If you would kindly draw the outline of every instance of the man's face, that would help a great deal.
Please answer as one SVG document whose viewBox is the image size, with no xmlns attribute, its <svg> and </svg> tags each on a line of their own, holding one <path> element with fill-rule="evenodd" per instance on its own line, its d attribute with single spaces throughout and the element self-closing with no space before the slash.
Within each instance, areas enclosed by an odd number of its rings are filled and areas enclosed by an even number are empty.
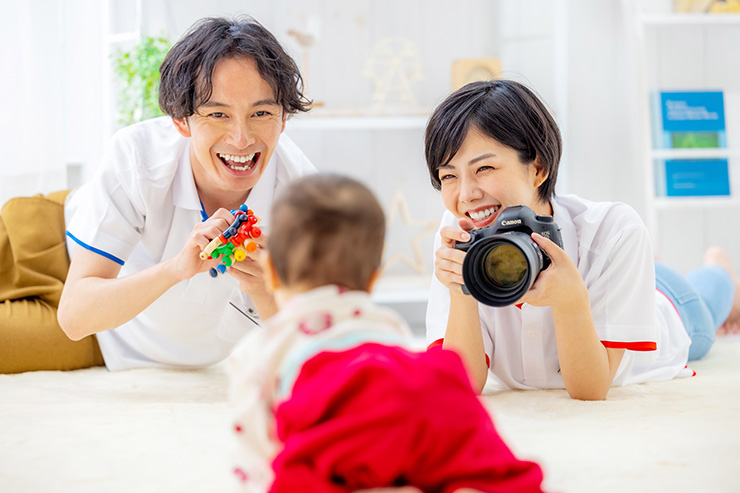
<svg viewBox="0 0 740 493">
<path fill-rule="evenodd" d="M 255 60 L 247 58 L 230 58 L 219 61 L 214 68 L 212 80 L 212 94 L 209 100 L 196 109 L 196 113 L 185 119 L 173 121 L 181 134 L 191 138 L 190 158 L 196 184 L 201 195 L 212 196 L 222 193 L 230 197 L 236 192 L 248 192 L 253 188 L 264 171 L 277 145 L 280 136 L 285 126 L 285 116 L 270 86 L 260 75 Z"/>
</svg>

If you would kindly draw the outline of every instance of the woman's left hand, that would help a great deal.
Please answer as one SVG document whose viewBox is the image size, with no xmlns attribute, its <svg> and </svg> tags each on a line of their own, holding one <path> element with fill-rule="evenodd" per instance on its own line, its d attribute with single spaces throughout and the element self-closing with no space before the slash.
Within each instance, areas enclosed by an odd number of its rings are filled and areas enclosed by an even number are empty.
<svg viewBox="0 0 740 493">
<path fill-rule="evenodd" d="M 568 256 L 565 251 L 552 241 L 536 233 L 532 233 L 531 237 L 550 258 L 551 262 L 547 269 L 542 270 L 533 286 L 520 300 L 534 306 L 546 306 L 566 308 L 570 305 L 581 306 L 584 301 L 588 302 L 588 294 L 587 289 L 576 266 Z"/>
</svg>

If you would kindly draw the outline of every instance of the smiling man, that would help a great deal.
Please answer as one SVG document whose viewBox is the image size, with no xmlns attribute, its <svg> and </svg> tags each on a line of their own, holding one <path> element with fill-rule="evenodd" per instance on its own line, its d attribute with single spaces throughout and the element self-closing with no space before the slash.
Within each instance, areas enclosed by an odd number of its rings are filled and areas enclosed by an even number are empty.
<svg viewBox="0 0 740 493">
<path fill-rule="evenodd" d="M 263 221 L 260 226 L 269 234 L 269 211 L 274 194 L 292 179 L 316 171 L 306 157 L 283 133 L 288 116 L 308 109 L 298 68 L 271 33 L 254 20 L 213 18 L 200 21 L 171 49 L 161 67 L 160 106 L 168 116 L 149 120 L 121 130 L 115 135 L 93 180 L 69 196 L 65 210 L 71 264 L 58 310 L 59 325 L 72 341 L 84 339 L 92 345 L 88 360 L 73 362 L 65 368 L 77 368 L 104 363 L 110 370 L 156 366 L 190 368 L 206 366 L 222 360 L 249 328 L 275 313 L 274 299 L 266 289 L 262 270 L 250 257 L 228 269 L 230 276 L 211 277 L 206 273 L 215 261 L 199 259 L 201 250 L 234 221 L 229 211 L 247 203 Z"/>
</svg>

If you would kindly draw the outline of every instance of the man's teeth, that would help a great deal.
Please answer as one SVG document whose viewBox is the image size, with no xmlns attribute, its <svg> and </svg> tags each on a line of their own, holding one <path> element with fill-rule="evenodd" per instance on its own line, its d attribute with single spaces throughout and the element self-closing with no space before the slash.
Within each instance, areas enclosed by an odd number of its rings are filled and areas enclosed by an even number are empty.
<svg viewBox="0 0 740 493">
<path fill-rule="evenodd" d="M 254 154 L 246 156 L 240 156 L 224 154 L 219 154 L 219 158 L 220 157 L 225 160 L 240 163 L 244 163 L 248 161 L 250 161 L 254 158 Z"/>
<path fill-rule="evenodd" d="M 241 156 L 224 154 L 219 153 L 218 156 L 224 160 L 229 167 L 235 170 L 242 171 L 249 169 L 254 164 L 252 161 L 255 154 L 245 156 Z M 249 162 L 250 164 L 243 166 L 237 166 L 231 163 L 246 163 Z"/>
<path fill-rule="evenodd" d="M 498 210 L 500 208 L 497 206 L 477 212 L 470 212 L 469 214 L 472 219 L 476 221 L 480 221 L 485 219 Z"/>
</svg>

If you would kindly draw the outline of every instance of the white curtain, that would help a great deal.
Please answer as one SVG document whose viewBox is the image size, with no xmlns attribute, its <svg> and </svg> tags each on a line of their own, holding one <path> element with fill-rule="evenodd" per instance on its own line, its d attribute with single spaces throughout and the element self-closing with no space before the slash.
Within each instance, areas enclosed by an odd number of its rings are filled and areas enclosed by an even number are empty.
<svg viewBox="0 0 740 493">
<path fill-rule="evenodd" d="M 91 0 L 24 0 L 0 3 L 0 17 L 3 21 L 0 31 L 0 91 L 2 112 L 0 138 L 0 204 L 12 197 L 53 191 L 67 187 L 67 164 L 79 164 L 83 169 L 95 165 L 93 161 L 99 158 L 102 141 L 100 114 L 100 85 L 102 57 L 101 53 L 102 37 L 100 2 Z"/>
</svg>

